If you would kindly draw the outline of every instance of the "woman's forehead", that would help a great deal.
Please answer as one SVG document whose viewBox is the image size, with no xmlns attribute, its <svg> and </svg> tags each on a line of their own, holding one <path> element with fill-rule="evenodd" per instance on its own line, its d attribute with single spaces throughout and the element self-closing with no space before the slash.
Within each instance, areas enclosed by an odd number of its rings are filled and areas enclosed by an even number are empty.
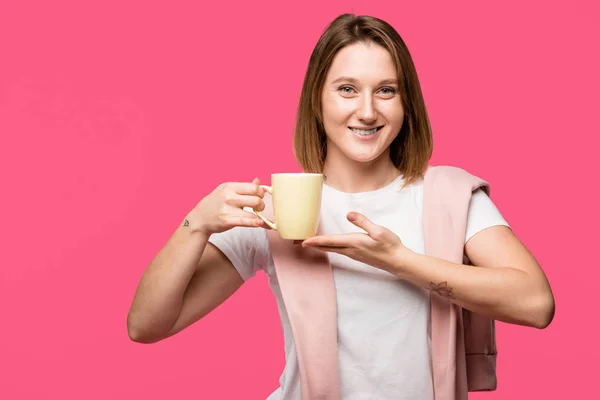
<svg viewBox="0 0 600 400">
<path fill-rule="evenodd" d="M 334 58 L 327 75 L 327 80 L 331 82 L 346 78 L 346 80 L 353 80 L 356 82 L 379 82 L 383 80 L 393 80 L 397 78 L 397 72 L 391 55 L 386 49 L 376 44 L 368 44 L 360 42 L 344 47 L 338 52 Z"/>
</svg>

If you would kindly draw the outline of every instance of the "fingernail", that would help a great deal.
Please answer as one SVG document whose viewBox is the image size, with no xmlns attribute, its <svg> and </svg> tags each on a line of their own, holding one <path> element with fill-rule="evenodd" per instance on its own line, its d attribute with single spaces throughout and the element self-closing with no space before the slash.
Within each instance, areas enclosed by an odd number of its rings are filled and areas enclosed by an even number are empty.
<svg viewBox="0 0 600 400">
<path fill-rule="evenodd" d="M 348 218 L 351 222 L 352 221 L 356 220 L 356 214 L 352 213 L 350 213 L 348 214 Z"/>
</svg>

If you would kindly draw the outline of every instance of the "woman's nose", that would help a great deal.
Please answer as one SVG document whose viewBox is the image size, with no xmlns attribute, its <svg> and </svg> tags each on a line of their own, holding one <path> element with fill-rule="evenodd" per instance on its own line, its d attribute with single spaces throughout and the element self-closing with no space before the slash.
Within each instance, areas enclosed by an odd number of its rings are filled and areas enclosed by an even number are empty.
<svg viewBox="0 0 600 400">
<path fill-rule="evenodd" d="M 361 120 L 366 122 L 366 123 L 375 121 L 377 117 L 377 113 L 376 112 L 375 107 L 372 96 L 366 95 L 360 99 L 356 113 L 357 117 Z"/>
</svg>

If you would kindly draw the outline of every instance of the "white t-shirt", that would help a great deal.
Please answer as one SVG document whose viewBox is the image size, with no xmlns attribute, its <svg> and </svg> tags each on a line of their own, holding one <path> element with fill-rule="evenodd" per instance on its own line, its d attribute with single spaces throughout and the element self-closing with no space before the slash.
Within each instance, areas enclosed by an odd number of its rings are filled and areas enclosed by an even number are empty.
<svg viewBox="0 0 600 400">
<path fill-rule="evenodd" d="M 338 356 L 343 399 L 361 400 L 365 399 L 392 400 L 433 400 L 429 329 L 429 291 L 399 279 L 389 273 L 335 253 L 328 253 L 333 270 L 337 297 L 338 323 Z M 403 181 L 400 177 L 385 187 L 374 191 L 359 193 L 344 193 L 324 184 L 321 214 L 321 224 L 324 234 L 333 234 L 363 231 L 345 219 L 349 210 L 361 213 L 376 224 L 386 227 L 398 235 L 405 246 L 415 252 L 424 254 L 424 240 L 422 224 L 423 179 L 401 190 Z M 259 269 L 266 273 L 277 302 L 284 334 L 286 364 L 280 379 L 280 387 L 269 396 L 267 400 L 301 400 L 299 372 L 292 331 L 282 298 L 269 248 L 267 235 L 264 229 L 238 227 L 222 233 L 212 235 L 209 240 L 227 256 L 244 280 L 249 280 Z M 465 242 L 478 232 L 493 225 L 508 225 L 491 200 L 482 190 L 477 190 L 472 197 L 469 210 Z"/>
</svg>

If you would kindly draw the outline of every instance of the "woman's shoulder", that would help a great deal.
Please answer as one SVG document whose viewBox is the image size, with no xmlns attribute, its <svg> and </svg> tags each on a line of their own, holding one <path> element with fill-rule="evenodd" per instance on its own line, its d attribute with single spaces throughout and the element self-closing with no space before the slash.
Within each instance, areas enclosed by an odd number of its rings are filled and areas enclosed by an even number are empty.
<svg viewBox="0 0 600 400">
<path fill-rule="evenodd" d="M 428 165 L 424 175 L 425 177 L 442 176 L 446 176 L 451 178 L 472 177 L 476 177 L 472 172 L 462 167 L 457 166 L 453 165 Z"/>
<path fill-rule="evenodd" d="M 437 190 L 455 190 L 462 187 L 466 189 L 470 188 L 473 190 L 477 188 L 484 188 L 485 192 L 489 191 L 489 186 L 488 182 L 477 175 L 473 172 L 461 167 L 450 165 L 429 165 L 424 174 L 424 186 L 426 191 L 431 191 L 433 187 Z"/>
</svg>

